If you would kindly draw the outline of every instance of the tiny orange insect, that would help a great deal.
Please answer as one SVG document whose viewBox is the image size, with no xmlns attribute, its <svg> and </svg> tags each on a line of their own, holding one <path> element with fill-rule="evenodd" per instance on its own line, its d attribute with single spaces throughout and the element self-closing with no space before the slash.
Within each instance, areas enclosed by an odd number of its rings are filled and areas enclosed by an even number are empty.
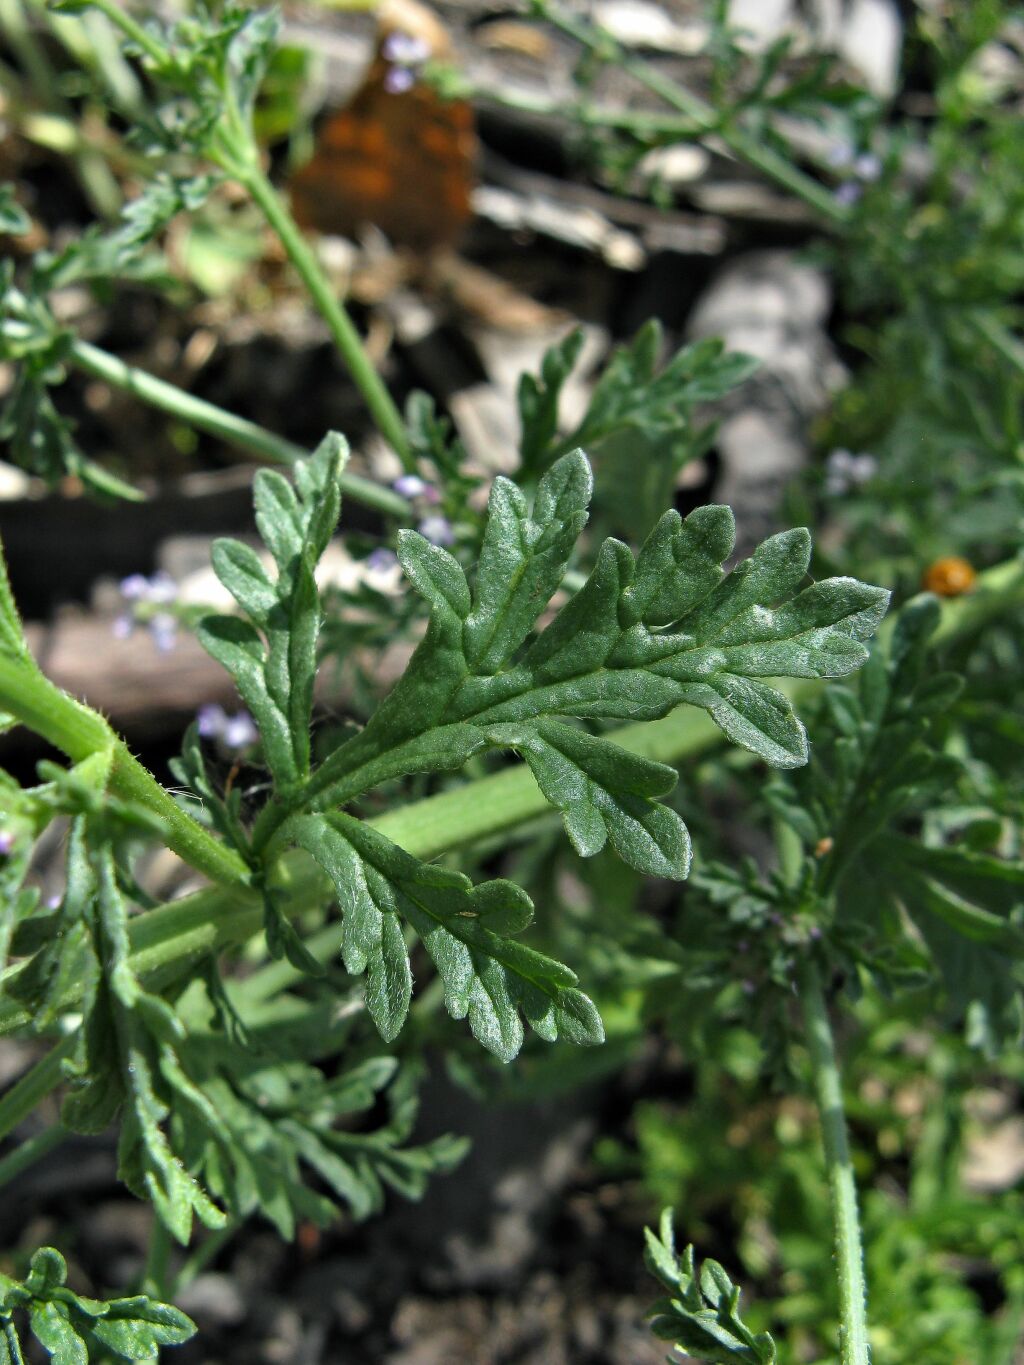
<svg viewBox="0 0 1024 1365">
<path fill-rule="evenodd" d="M 439 19 L 416 0 L 384 0 L 378 10 L 378 39 L 374 57 L 364 81 L 348 105 L 330 114 L 322 125 L 313 158 L 290 181 L 294 214 L 302 226 L 324 232 L 352 236 L 369 223 L 379 227 L 393 243 L 424 252 L 453 245 L 470 219 L 476 145 L 472 108 L 467 101 L 445 101 L 421 77 L 424 63 L 451 57 L 451 41 Z"/>
<path fill-rule="evenodd" d="M 955 597 L 968 592 L 974 587 L 978 575 L 968 560 L 958 556 L 946 556 L 935 561 L 926 570 L 922 576 L 921 585 L 923 589 L 944 597 Z"/>
</svg>

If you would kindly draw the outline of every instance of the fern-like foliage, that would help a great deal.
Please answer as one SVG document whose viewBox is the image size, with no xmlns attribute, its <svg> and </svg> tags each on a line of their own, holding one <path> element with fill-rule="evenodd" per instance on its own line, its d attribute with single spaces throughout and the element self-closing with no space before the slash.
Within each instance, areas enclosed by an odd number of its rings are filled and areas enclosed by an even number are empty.
<svg viewBox="0 0 1024 1365">
<path fill-rule="evenodd" d="M 182 1311 L 143 1295 L 100 1301 L 76 1293 L 67 1286 L 67 1267 L 63 1257 L 54 1248 L 44 1247 L 33 1253 L 27 1277 L 21 1282 L 0 1273 L 0 1365 L 22 1365 L 23 1355 L 19 1325 L 25 1321 L 34 1339 L 58 1365 L 87 1365 L 87 1361 L 133 1361 L 158 1360 L 161 1348 L 185 1343 L 196 1333 L 195 1325 Z"/>
<path fill-rule="evenodd" d="M 960 783 L 970 787 L 968 768 L 945 744 L 948 723 L 963 688 L 960 675 L 939 669 L 930 643 L 940 617 L 936 598 L 924 595 L 901 608 L 887 649 L 878 648 L 856 682 L 829 689 L 825 697 L 814 761 L 803 771 L 773 785 L 768 796 L 776 811 L 793 827 L 807 850 L 808 888 L 811 895 L 836 897 L 836 928 L 842 942 L 864 966 L 884 977 L 900 972 L 923 982 L 937 978 L 942 982 L 951 1016 L 965 1024 L 969 1039 L 989 1051 L 1021 1034 L 1024 1014 L 1024 861 L 941 839 L 936 833 L 914 838 L 917 829 Z"/>
<path fill-rule="evenodd" d="M 368 1008 L 384 1039 L 395 1038 L 408 1012 L 413 987 L 406 933 L 418 936 L 443 980 L 447 1008 L 494 1054 L 508 1061 L 520 1049 L 525 1021 L 543 1038 L 594 1044 L 603 1037 L 599 1017 L 569 969 L 515 941 L 533 915 L 525 893 L 500 879 L 475 887 L 459 873 L 420 862 L 341 808 L 379 784 L 408 774 L 454 770 L 485 749 L 510 749 L 525 758 L 579 853 L 589 857 L 608 843 L 634 868 L 658 876 L 685 878 L 690 863 L 690 839 L 679 815 L 659 800 L 676 782 L 673 768 L 623 751 L 584 725 L 595 721 L 656 719 L 684 701 L 707 709 L 728 736 L 778 766 L 798 766 L 808 757 L 806 736 L 786 697 L 762 680 L 781 674 L 811 678 L 849 673 L 866 659 L 864 644 L 885 609 L 887 593 L 846 578 L 804 587 L 811 545 L 803 530 L 775 536 L 728 575 L 721 566 L 733 547 L 734 520 L 726 507 L 703 507 L 685 519 L 667 512 L 635 557 L 626 544 L 606 540 L 583 588 L 550 619 L 545 619 L 587 518 L 592 474 L 579 450 L 557 460 L 540 480 L 532 507 L 515 483 L 495 479 L 473 583 L 455 557 L 410 530 L 400 536 L 399 556 L 407 577 L 431 606 L 426 632 L 402 678 L 364 728 L 311 768 L 309 727 L 320 612 L 313 571 L 338 516 L 337 478 L 345 455 L 342 439 L 331 436 L 296 474 L 295 489 L 278 473 L 261 470 L 255 485 L 257 524 L 275 567 L 238 541 L 219 540 L 212 553 L 216 572 L 237 601 L 241 615 L 206 618 L 200 641 L 229 670 L 260 728 L 274 791 L 250 832 L 228 811 L 217 822 L 240 846 L 266 896 L 268 939 L 299 966 L 315 967 L 277 906 L 273 889 L 274 860 L 288 845 L 304 847 L 331 877 L 344 918 L 343 959 L 350 973 L 365 973 Z"/>
<path fill-rule="evenodd" d="M 697 1272 L 693 1246 L 688 1246 L 681 1256 L 676 1252 L 671 1211 L 667 1209 L 662 1214 L 658 1236 L 646 1228 L 645 1262 L 648 1269 L 669 1292 L 669 1296 L 658 1301 L 651 1309 L 652 1330 L 659 1338 L 671 1341 L 680 1352 L 711 1365 L 776 1365 L 778 1357 L 775 1345 L 768 1333 L 753 1333 L 742 1320 L 739 1311 L 740 1290 L 717 1261 L 707 1260 Z"/>
</svg>

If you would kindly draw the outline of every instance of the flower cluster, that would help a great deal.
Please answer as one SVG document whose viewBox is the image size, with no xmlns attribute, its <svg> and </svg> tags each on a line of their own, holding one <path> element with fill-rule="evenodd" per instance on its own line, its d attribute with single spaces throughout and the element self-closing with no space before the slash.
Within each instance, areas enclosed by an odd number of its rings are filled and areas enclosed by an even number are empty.
<svg viewBox="0 0 1024 1365">
<path fill-rule="evenodd" d="M 126 609 L 114 620 L 113 633 L 117 639 L 126 639 L 133 634 L 136 624 L 146 624 L 158 650 L 165 653 L 173 649 L 177 641 L 178 624 L 174 615 L 165 609 L 177 598 L 177 586 L 173 578 L 164 571 L 158 571 L 150 578 L 136 572 L 122 580 L 119 586 Z"/>
<path fill-rule="evenodd" d="M 423 66 L 431 56 L 431 48 L 422 38 L 397 30 L 387 36 L 382 46 L 382 54 L 389 65 L 384 78 L 385 89 L 392 94 L 399 94 L 409 90 L 419 78 Z"/>
<path fill-rule="evenodd" d="M 454 543 L 454 529 L 448 519 L 438 511 L 428 512 L 428 508 L 437 506 L 440 500 L 440 493 L 436 487 L 414 474 L 406 474 L 395 480 L 392 486 L 395 492 L 419 505 L 419 509 L 423 514 L 417 528 L 420 534 L 433 544 L 446 547 Z"/>
<path fill-rule="evenodd" d="M 207 704 L 200 708 L 196 717 L 197 728 L 201 737 L 219 742 L 225 749 L 236 753 L 250 748 L 258 739 L 258 731 L 252 716 L 244 709 L 230 715 L 219 704 Z"/>
<path fill-rule="evenodd" d="M 850 207 L 862 197 L 864 185 L 878 180 L 882 174 L 883 164 L 879 156 L 871 151 L 859 152 L 849 143 L 840 142 L 833 147 L 827 158 L 829 166 L 845 172 L 848 178 L 842 181 L 834 192 L 835 201 L 844 207 Z"/>
<path fill-rule="evenodd" d="M 841 448 L 832 451 L 827 458 L 825 475 L 824 490 L 830 496 L 841 496 L 854 489 L 858 489 L 868 482 L 876 475 L 878 467 L 876 457 L 867 453 L 856 454 Z"/>
</svg>

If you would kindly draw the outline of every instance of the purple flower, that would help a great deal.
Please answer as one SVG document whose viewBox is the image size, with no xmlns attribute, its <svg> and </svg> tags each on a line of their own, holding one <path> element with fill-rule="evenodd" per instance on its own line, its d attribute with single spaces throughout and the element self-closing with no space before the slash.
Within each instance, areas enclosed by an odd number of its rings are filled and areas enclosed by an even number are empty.
<svg viewBox="0 0 1024 1365">
<path fill-rule="evenodd" d="M 878 466 L 876 458 L 868 453 L 855 454 L 842 448 L 831 451 L 826 461 L 825 493 L 831 496 L 840 496 L 869 482 L 876 475 Z"/>
<path fill-rule="evenodd" d="M 880 158 L 872 152 L 868 152 L 858 155 L 853 164 L 854 173 L 861 181 L 870 182 L 878 180 L 882 171 L 882 163 Z"/>
<path fill-rule="evenodd" d="M 0 856 L 5 857 L 11 853 L 15 845 L 15 836 L 11 831 L 5 830 L 0 830 Z"/>
<path fill-rule="evenodd" d="M 400 496 L 412 499 L 423 496 L 429 485 L 421 478 L 414 474 L 408 473 L 401 476 L 393 482 L 392 487 Z"/>
<path fill-rule="evenodd" d="M 61 894 L 54 894 L 47 898 L 45 902 L 46 909 L 55 910 L 61 906 L 63 898 Z"/>
<path fill-rule="evenodd" d="M 420 37 L 401 31 L 397 31 L 388 35 L 382 46 L 382 53 L 387 61 L 403 67 L 410 67 L 420 65 L 427 61 L 431 54 L 430 46 Z"/>
<path fill-rule="evenodd" d="M 113 636 L 117 639 L 122 640 L 128 639 L 133 634 L 134 628 L 134 618 L 125 612 L 115 618 L 111 628 Z"/>
<path fill-rule="evenodd" d="M 149 630 L 157 649 L 162 653 L 170 652 L 175 648 L 177 641 L 177 621 L 173 616 L 167 613 L 157 613 L 149 623 Z"/>
<path fill-rule="evenodd" d="M 227 716 L 223 707 L 217 704 L 206 704 L 199 709 L 196 718 L 197 728 L 200 735 L 205 738 L 217 738 L 222 734 L 227 721 Z"/>
<path fill-rule="evenodd" d="M 384 547 L 376 547 L 365 559 L 364 566 L 367 571 L 374 574 L 390 574 L 399 564 L 397 555 L 391 550 Z"/>
<path fill-rule="evenodd" d="M 123 579 L 119 585 L 121 594 L 126 600 L 133 601 L 144 600 L 148 593 L 149 581 L 144 575 L 136 573 Z"/>
<path fill-rule="evenodd" d="M 440 546 L 451 545 L 454 541 L 454 533 L 450 522 L 444 517 L 438 514 L 434 514 L 423 519 L 418 528 L 420 534 L 433 544 Z"/>
<path fill-rule="evenodd" d="M 177 584 L 169 574 L 162 570 L 157 572 L 150 578 L 138 573 L 130 575 L 121 581 L 120 590 L 123 597 L 128 601 L 158 605 L 164 605 L 174 600 L 177 595 Z"/>
<path fill-rule="evenodd" d="M 415 84 L 416 76 L 414 72 L 406 67 L 395 66 L 389 68 L 384 77 L 384 88 L 388 93 L 397 94 L 405 93 Z"/>
<path fill-rule="evenodd" d="M 835 168 L 842 168 L 850 165 L 854 158 L 855 153 L 852 144 L 846 141 L 839 141 L 832 145 L 827 154 L 826 159 L 828 165 Z"/>
<path fill-rule="evenodd" d="M 847 181 L 838 186 L 833 196 L 836 203 L 843 207 L 852 207 L 862 197 L 863 191 L 861 186 L 853 181 Z"/>
<path fill-rule="evenodd" d="M 223 742 L 228 749 L 238 751 L 248 748 L 258 740 L 258 731 L 252 717 L 248 711 L 243 710 L 227 719 L 222 735 Z"/>
<path fill-rule="evenodd" d="M 199 733 L 203 738 L 219 741 L 227 750 L 238 751 L 249 748 L 258 740 L 258 730 L 249 712 L 244 709 L 230 716 L 219 704 L 205 704 L 197 713 L 196 722 Z"/>
</svg>

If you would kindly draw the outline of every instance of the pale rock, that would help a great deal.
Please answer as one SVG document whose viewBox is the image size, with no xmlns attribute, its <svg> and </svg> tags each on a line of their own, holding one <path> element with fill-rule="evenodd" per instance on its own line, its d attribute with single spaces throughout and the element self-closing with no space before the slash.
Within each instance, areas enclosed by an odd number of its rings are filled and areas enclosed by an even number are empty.
<svg viewBox="0 0 1024 1365">
<path fill-rule="evenodd" d="M 779 529 L 776 512 L 784 486 L 806 465 L 809 454 L 807 432 L 814 417 L 829 404 L 832 393 L 845 382 L 846 374 L 825 331 L 832 301 L 826 274 L 790 251 L 768 250 L 739 257 L 722 271 L 696 305 L 688 330 L 690 337 L 721 336 L 728 349 L 754 356 L 762 363 L 754 376 L 717 406 L 722 418 L 716 445 L 720 463 L 714 498 L 732 505 L 737 515 L 739 552 L 748 553 L 761 539 Z"/>
<path fill-rule="evenodd" d="M 710 30 L 704 21 L 671 17 L 664 9 L 645 0 L 603 0 L 593 8 L 593 21 L 626 47 L 645 48 L 682 55 L 695 55 L 704 49 Z"/>
<path fill-rule="evenodd" d="M 680 143 L 653 149 L 644 155 L 637 167 L 641 175 L 655 177 L 670 187 L 684 185 L 700 178 L 706 171 L 710 162 L 710 154 L 701 146 L 691 143 Z"/>
<path fill-rule="evenodd" d="M 741 45 L 753 51 L 765 50 L 789 29 L 794 19 L 794 9 L 793 0 L 731 0 L 728 12 L 728 19 L 730 26 L 742 32 Z"/>
<path fill-rule="evenodd" d="M 473 385 L 452 396 L 448 405 L 472 463 L 491 474 L 513 472 L 517 468 L 520 427 L 516 397 L 520 376 L 525 372 L 538 373 L 544 352 L 564 334 L 565 328 L 535 334 L 510 334 L 495 328 L 472 327 L 468 330 L 488 380 L 485 384 Z M 591 388 L 589 377 L 599 357 L 607 351 L 608 337 L 604 329 L 584 324 L 584 343 L 578 363 L 562 388 L 559 412 L 561 428 L 570 430 L 578 424 L 586 409 Z"/>
<path fill-rule="evenodd" d="M 902 27 L 896 5 L 890 0 L 851 0 L 846 12 L 838 43 L 839 54 L 865 77 L 868 87 L 873 93 L 883 98 L 891 97 L 897 88 L 902 46 Z"/>
<path fill-rule="evenodd" d="M 18 501 L 32 496 L 36 489 L 41 486 L 38 480 L 34 480 L 21 469 L 7 462 L 0 461 L 0 501 Z"/>
</svg>

